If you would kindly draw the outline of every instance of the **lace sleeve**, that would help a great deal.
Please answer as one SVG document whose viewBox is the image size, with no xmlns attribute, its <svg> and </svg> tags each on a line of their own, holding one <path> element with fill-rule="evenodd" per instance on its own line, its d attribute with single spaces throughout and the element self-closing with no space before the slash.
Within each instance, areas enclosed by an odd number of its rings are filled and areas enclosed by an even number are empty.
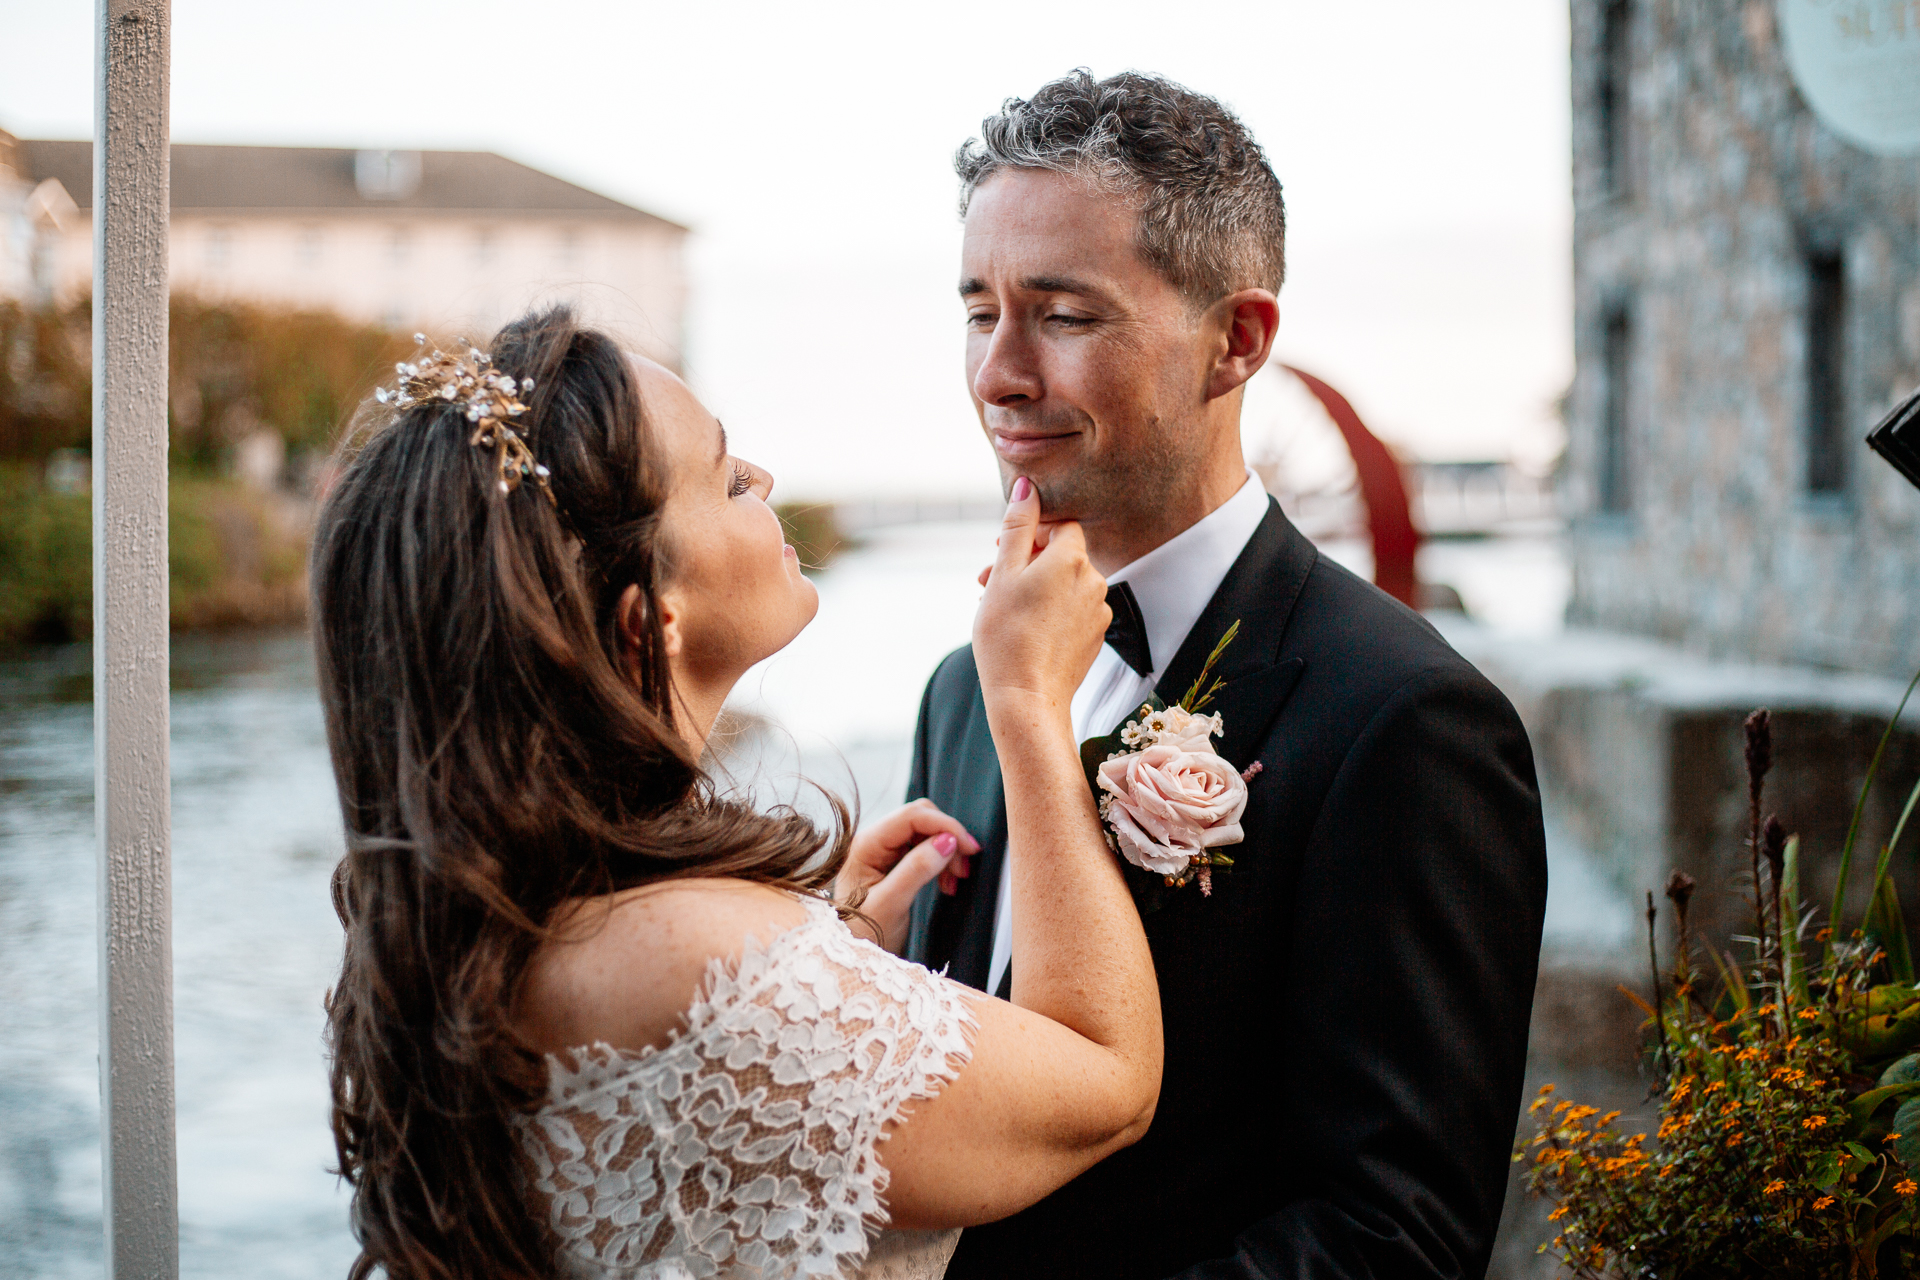
<svg viewBox="0 0 1920 1280">
<path fill-rule="evenodd" d="M 654 1280 L 744 1276 L 766 1280 L 839 1275 L 866 1254 L 868 1230 L 887 1221 L 879 1198 L 887 1180 L 876 1149 L 885 1129 L 912 1100 L 930 1098 L 969 1061 L 974 1022 L 961 987 L 854 937 L 824 903 L 809 902 L 810 920 L 761 947 L 751 944 L 734 965 L 713 964 L 679 1035 L 660 1050 L 631 1054 L 600 1044 L 550 1060 L 550 1101 L 540 1110 L 519 1120 L 530 1198 L 547 1223 L 566 1275 Z"/>
</svg>

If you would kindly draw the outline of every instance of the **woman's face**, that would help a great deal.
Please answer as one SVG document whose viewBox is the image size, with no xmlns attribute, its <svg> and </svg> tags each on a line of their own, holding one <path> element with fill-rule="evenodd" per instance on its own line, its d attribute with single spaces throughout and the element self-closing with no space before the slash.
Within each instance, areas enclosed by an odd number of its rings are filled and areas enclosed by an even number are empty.
<svg viewBox="0 0 1920 1280">
<path fill-rule="evenodd" d="M 813 619 L 819 605 L 815 587 L 802 573 L 794 549 L 786 544 L 779 519 L 767 504 L 773 476 L 729 453 L 724 430 L 676 375 L 654 363 L 636 358 L 641 395 L 651 427 L 668 456 L 670 485 L 663 514 L 669 579 L 657 595 L 667 628 L 675 684 L 697 720 L 718 711 L 719 703 L 748 667 L 783 648 Z"/>
</svg>

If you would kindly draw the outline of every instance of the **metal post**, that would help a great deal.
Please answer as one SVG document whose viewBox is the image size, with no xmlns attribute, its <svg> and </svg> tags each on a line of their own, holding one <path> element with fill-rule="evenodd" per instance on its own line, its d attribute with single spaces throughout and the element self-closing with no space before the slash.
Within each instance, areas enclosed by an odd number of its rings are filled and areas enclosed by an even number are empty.
<svg viewBox="0 0 1920 1280">
<path fill-rule="evenodd" d="M 107 1275 L 112 1280 L 176 1280 L 179 1268 L 172 1025 L 168 659 L 167 443 L 170 0 L 96 0 L 96 87 L 93 201 L 94 252 L 92 454 L 96 827 L 99 850 L 100 1066 Z"/>
</svg>

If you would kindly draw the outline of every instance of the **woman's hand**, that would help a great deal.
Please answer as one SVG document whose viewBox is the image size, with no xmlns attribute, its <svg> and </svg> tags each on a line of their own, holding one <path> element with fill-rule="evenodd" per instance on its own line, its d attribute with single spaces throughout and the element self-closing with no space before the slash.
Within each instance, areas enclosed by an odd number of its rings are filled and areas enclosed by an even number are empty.
<svg viewBox="0 0 1920 1280">
<path fill-rule="evenodd" d="M 883 930 L 878 943 L 897 953 L 904 946 L 911 903 L 921 888 L 938 875 L 943 892 L 953 894 L 960 879 L 970 874 L 967 858 L 979 852 L 979 844 L 956 820 L 943 813 L 930 801 L 920 798 L 855 834 L 847 860 L 837 876 L 835 898 L 840 903 L 854 902 L 854 894 L 865 892 L 857 908 Z M 857 919 L 851 926 L 863 929 Z"/>
<path fill-rule="evenodd" d="M 998 698 L 1011 696 L 1064 718 L 1072 697 L 1097 654 L 1113 616 L 1105 601 L 1106 583 L 1087 558 L 1083 533 L 1076 522 L 1055 523 L 1041 530 L 1039 497 L 1027 477 L 1018 477 L 1004 519 L 997 552 L 975 620 L 972 648 L 982 690 L 990 710 Z"/>
</svg>

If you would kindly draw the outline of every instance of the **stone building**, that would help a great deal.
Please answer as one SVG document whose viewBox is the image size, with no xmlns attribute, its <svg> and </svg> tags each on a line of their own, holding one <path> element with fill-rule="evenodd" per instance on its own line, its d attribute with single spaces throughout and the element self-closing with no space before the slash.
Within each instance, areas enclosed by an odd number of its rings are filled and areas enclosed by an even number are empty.
<svg viewBox="0 0 1920 1280">
<path fill-rule="evenodd" d="M 1577 373 L 1566 404 L 1571 438 L 1563 489 L 1574 575 L 1570 622 L 1657 636 L 1703 654 L 1905 675 L 1920 667 L 1920 494 L 1865 449 L 1862 437 L 1891 405 L 1920 384 L 1920 159 L 1876 157 L 1845 142 L 1816 119 L 1789 76 L 1771 0 L 1572 0 L 1573 171 Z"/>
<path fill-rule="evenodd" d="M 395 328 L 484 333 L 534 300 L 567 296 L 655 359 L 679 367 L 687 289 L 683 250 L 688 228 L 492 153 L 189 145 L 172 147 L 171 277 L 174 288 L 207 297 L 315 308 Z M 27 140 L 0 133 L 0 293 L 68 303 L 91 288 L 91 143 Z"/>
</svg>

